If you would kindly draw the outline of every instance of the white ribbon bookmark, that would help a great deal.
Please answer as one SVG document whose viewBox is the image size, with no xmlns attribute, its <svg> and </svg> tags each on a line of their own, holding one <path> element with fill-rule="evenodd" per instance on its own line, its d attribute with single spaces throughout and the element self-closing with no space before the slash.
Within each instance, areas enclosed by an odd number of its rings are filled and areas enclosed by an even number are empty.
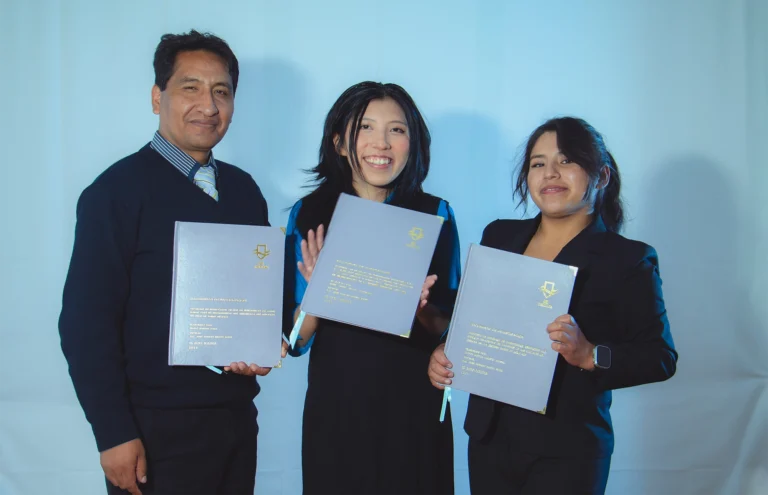
<svg viewBox="0 0 768 495">
<path fill-rule="evenodd" d="M 289 343 L 291 348 L 295 348 L 296 342 L 299 338 L 300 330 L 306 315 L 304 311 L 300 311 L 300 313 L 294 325 L 289 338 Z"/>
<path fill-rule="evenodd" d="M 451 388 L 447 386 L 444 389 L 444 393 L 441 410 L 440 417 L 440 423 L 444 422 L 445 415 L 447 407 L 447 405 L 451 400 Z"/>
</svg>

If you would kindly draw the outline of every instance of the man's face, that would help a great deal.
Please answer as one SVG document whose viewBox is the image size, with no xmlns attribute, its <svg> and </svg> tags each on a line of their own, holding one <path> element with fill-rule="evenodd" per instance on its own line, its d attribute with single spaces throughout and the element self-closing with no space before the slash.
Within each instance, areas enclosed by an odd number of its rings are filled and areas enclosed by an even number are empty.
<svg viewBox="0 0 768 495">
<path fill-rule="evenodd" d="M 155 85 L 152 90 L 152 100 L 153 112 L 160 116 L 160 132 L 163 137 L 202 164 L 206 163 L 211 149 L 224 137 L 231 121 L 234 110 L 234 98 L 233 83 L 226 64 L 219 56 L 207 51 L 200 50 L 179 53 L 176 58 L 174 71 L 164 91 Z"/>
</svg>

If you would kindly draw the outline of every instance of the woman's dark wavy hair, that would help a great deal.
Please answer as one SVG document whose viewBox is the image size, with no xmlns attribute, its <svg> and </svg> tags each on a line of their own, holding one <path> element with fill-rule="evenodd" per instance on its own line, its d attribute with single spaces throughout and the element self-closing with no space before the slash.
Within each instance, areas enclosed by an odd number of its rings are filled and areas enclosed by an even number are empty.
<svg viewBox="0 0 768 495">
<path fill-rule="evenodd" d="M 519 199 L 518 206 L 526 204 L 529 196 L 527 178 L 532 150 L 539 138 L 546 132 L 556 132 L 557 143 L 561 153 L 584 170 L 591 180 L 591 184 L 585 194 L 585 198 L 590 194 L 600 178 L 600 172 L 605 165 L 610 169 L 609 183 L 597 193 L 594 206 L 595 213 L 600 215 L 607 229 L 612 232 L 619 232 L 624 222 L 624 213 L 620 193 L 621 181 L 618 167 L 612 155 L 607 149 L 602 135 L 583 119 L 571 117 L 563 117 L 549 120 L 537 128 L 528 139 L 523 159 L 519 166 L 514 193 Z"/>
<path fill-rule="evenodd" d="M 336 101 L 326 117 L 319 153 L 319 163 L 308 172 L 314 175 L 312 182 L 317 187 L 302 199 L 302 206 L 296 224 L 304 236 L 308 229 L 315 229 L 320 223 L 327 227 L 337 200 L 341 193 L 357 195 L 353 187 L 353 176 L 350 164 L 360 171 L 356 148 L 361 121 L 370 102 L 387 98 L 394 100 L 404 112 L 410 138 L 410 147 L 408 159 L 402 173 L 390 184 L 389 191 L 391 204 L 402 205 L 423 191 L 422 184 L 429 172 L 431 137 L 427 126 L 416 104 L 407 92 L 399 85 L 365 81 L 348 88 Z M 349 160 L 338 151 L 345 148 L 350 150 Z M 347 137 L 347 128 L 352 130 Z"/>
</svg>

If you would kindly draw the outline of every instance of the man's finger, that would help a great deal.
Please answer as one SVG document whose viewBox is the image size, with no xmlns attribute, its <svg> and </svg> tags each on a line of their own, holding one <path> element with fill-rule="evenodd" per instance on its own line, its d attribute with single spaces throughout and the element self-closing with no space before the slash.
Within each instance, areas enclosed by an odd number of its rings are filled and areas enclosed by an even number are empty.
<svg viewBox="0 0 768 495">
<path fill-rule="evenodd" d="M 133 495 L 142 495 L 142 493 L 137 484 L 135 480 L 134 480 L 132 484 L 130 486 L 123 488 L 125 489 L 130 493 Z"/>
<path fill-rule="evenodd" d="M 452 368 L 452 363 L 448 359 L 444 352 L 444 347 L 440 347 L 434 352 L 432 356 L 435 361 L 439 364 L 447 368 Z"/>
<path fill-rule="evenodd" d="M 446 384 L 443 384 L 434 380 L 430 380 L 433 386 L 441 390 L 450 385 L 450 383 Z"/>
<path fill-rule="evenodd" d="M 243 369 L 240 368 L 240 366 L 237 366 L 231 369 L 233 373 L 245 376 L 253 376 L 253 374 L 249 368 L 247 367 Z"/>
<path fill-rule="evenodd" d="M 259 367 L 257 365 L 256 369 L 255 374 L 259 376 L 265 376 L 269 374 L 273 368 L 269 368 Z"/>
<path fill-rule="evenodd" d="M 428 371 L 428 375 L 437 381 L 444 382 L 444 380 L 453 377 L 453 372 L 439 364 L 433 362 L 430 366 Z"/>
<path fill-rule="evenodd" d="M 447 376 L 440 373 L 433 371 L 435 370 L 430 370 L 429 376 L 432 381 L 445 385 L 450 385 L 452 381 L 452 376 Z"/>
<path fill-rule="evenodd" d="M 437 388 L 442 390 L 447 386 L 433 380 L 430 380 L 433 386 Z"/>
<path fill-rule="evenodd" d="M 453 373 L 448 371 L 444 369 L 440 370 L 441 369 L 430 369 L 428 374 L 431 379 L 440 383 L 450 383 L 450 381 L 453 377 Z"/>
<path fill-rule="evenodd" d="M 147 464 L 145 452 L 142 449 L 139 455 L 137 464 L 136 469 L 136 480 L 142 484 L 147 482 Z"/>
<path fill-rule="evenodd" d="M 122 470 L 118 476 L 119 485 L 118 486 L 132 494 L 140 495 L 141 491 L 139 490 L 137 485 L 135 473 L 135 469 L 126 468 Z"/>
<path fill-rule="evenodd" d="M 429 369 L 429 373 L 437 377 L 444 378 L 448 378 L 452 376 L 452 372 L 444 366 L 436 362 L 431 362 Z"/>
</svg>

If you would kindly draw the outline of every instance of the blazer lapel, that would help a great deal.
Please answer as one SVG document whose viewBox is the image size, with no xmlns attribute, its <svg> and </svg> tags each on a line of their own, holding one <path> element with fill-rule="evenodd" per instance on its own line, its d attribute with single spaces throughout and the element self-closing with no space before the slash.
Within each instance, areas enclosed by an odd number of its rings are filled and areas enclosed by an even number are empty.
<svg viewBox="0 0 768 495">
<path fill-rule="evenodd" d="M 587 268 L 582 266 L 589 260 L 589 253 L 599 252 L 599 245 L 596 243 L 595 234 L 600 234 L 606 232 L 607 230 L 599 214 L 594 220 L 570 241 L 563 248 L 553 261 L 559 263 L 575 266 L 579 268 Z"/>
<path fill-rule="evenodd" d="M 607 231 L 601 218 L 598 215 L 595 220 L 584 229 L 565 246 L 553 261 L 570 266 L 574 266 L 578 268 L 576 279 L 574 285 L 569 312 L 573 312 L 573 308 L 577 307 L 581 298 L 584 285 L 590 276 L 590 266 L 593 260 L 600 256 L 600 248 L 601 244 L 599 241 L 601 234 Z"/>
<path fill-rule="evenodd" d="M 532 219 L 525 220 L 521 226 L 518 234 L 511 237 L 502 248 L 511 252 L 519 254 L 523 254 L 533 236 L 536 232 L 539 226 L 541 219 L 541 213 Z"/>
</svg>

